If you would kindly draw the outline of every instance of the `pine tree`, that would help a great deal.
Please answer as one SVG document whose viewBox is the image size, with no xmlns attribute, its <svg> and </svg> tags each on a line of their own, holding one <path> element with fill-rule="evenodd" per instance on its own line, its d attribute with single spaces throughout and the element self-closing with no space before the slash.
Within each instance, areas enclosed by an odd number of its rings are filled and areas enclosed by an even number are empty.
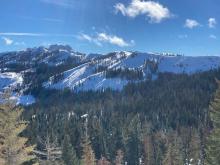
<svg viewBox="0 0 220 165">
<path fill-rule="evenodd" d="M 82 161 L 83 165 L 95 165 L 96 163 L 95 155 L 91 145 L 91 143 L 88 137 L 89 136 L 86 136 L 83 143 L 83 152 Z"/>
<path fill-rule="evenodd" d="M 70 139 L 69 135 L 65 135 L 63 146 L 62 151 L 62 158 L 65 164 L 66 165 L 79 165 L 79 159 L 77 158 L 75 150 L 72 145 L 70 141 Z"/>
<path fill-rule="evenodd" d="M 200 138 L 198 133 L 195 129 L 191 129 L 191 137 L 189 145 L 189 157 L 190 155 L 189 160 L 190 164 L 196 165 L 199 164 L 200 160 L 201 162 L 200 158 L 201 150 L 201 145 Z"/>
<path fill-rule="evenodd" d="M 205 165 L 215 165 L 220 164 L 220 82 L 218 81 L 217 81 L 219 86 L 216 92 L 214 101 L 211 103 L 210 108 L 210 117 L 213 124 L 213 129 L 208 137 L 206 147 L 206 152 Z"/>
<path fill-rule="evenodd" d="M 143 142 L 144 148 L 144 163 L 145 165 L 149 165 L 153 164 L 154 160 L 154 154 L 153 156 L 154 152 L 153 146 L 152 142 L 153 144 L 152 140 L 152 136 L 150 135 L 146 135 L 144 138 Z"/>
<path fill-rule="evenodd" d="M 180 148 L 180 144 L 179 139 L 176 133 L 172 131 L 172 132 L 169 133 L 167 139 L 167 150 L 163 161 L 163 165 L 177 165 L 184 164 L 181 158 Z"/>
<path fill-rule="evenodd" d="M 133 165 L 134 164 L 138 164 L 139 162 L 139 150 L 138 146 L 139 144 L 139 140 L 137 136 L 138 135 L 136 135 L 133 133 L 129 134 L 129 135 L 126 146 L 127 149 L 126 154 L 127 152 L 126 159 L 128 162 L 128 163 Z"/>
<path fill-rule="evenodd" d="M 27 126 L 27 122 L 21 120 L 21 115 L 23 111 L 23 110 L 17 107 L 16 106 L 14 102 L 10 101 L 8 95 L 5 99 L 4 97 L 4 101 L 0 106 L 0 164 L 3 165 L 20 165 L 24 163 L 34 159 L 35 157 L 33 153 L 34 146 L 29 145 L 28 147 L 27 143 L 28 139 L 24 137 L 21 137 L 21 133 L 25 130 Z"/>
<path fill-rule="evenodd" d="M 141 126 L 140 115 L 138 114 L 133 117 L 128 127 L 129 131 L 127 133 L 127 138 L 125 142 L 125 157 L 128 162 L 128 164 L 137 164 L 139 163 L 139 159 L 141 156 L 141 132 Z"/>
</svg>

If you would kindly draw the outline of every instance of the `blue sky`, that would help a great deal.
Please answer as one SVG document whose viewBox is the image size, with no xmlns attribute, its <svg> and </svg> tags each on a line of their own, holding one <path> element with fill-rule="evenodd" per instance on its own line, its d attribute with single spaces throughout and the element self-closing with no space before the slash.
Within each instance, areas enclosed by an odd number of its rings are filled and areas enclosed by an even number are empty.
<svg viewBox="0 0 220 165">
<path fill-rule="evenodd" d="M 51 44 L 70 44 L 75 50 L 87 53 L 104 53 L 112 51 L 127 50 L 131 50 L 149 52 L 170 52 L 196 56 L 201 55 L 220 55 L 220 48 L 219 44 L 220 38 L 220 0 L 178 0 L 159 0 L 155 1 L 141 0 L 1 0 L 0 5 L 0 52 L 14 50 L 21 50 L 29 47 L 33 47 L 42 45 L 47 46 Z"/>
</svg>

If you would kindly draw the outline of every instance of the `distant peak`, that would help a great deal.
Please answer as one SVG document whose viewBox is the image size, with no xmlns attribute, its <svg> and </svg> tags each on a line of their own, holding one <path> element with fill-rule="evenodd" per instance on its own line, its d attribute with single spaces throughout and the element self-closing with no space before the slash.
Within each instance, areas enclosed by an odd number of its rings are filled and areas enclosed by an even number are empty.
<svg viewBox="0 0 220 165">
<path fill-rule="evenodd" d="M 51 51 L 54 51 L 62 49 L 64 50 L 71 51 L 72 49 L 72 47 L 68 45 L 63 45 L 53 44 L 55 45 L 50 45 L 48 49 Z"/>
</svg>

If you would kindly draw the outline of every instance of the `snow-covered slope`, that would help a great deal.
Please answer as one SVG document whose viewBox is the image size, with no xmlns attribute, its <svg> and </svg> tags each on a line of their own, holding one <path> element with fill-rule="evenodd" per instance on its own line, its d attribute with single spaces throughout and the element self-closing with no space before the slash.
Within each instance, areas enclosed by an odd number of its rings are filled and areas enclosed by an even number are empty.
<svg viewBox="0 0 220 165">
<path fill-rule="evenodd" d="M 26 106 L 35 103 L 35 98 L 31 95 L 23 95 L 23 91 L 21 85 L 22 87 L 23 81 L 23 79 L 22 74 L 13 72 L 7 72 L 3 73 L 0 73 L 0 94 L 5 90 L 10 88 L 12 91 L 12 97 L 11 95 L 10 99 L 15 101 L 18 104 L 24 105 Z M 20 92 L 13 92 L 15 90 L 17 90 Z M 2 100 L 1 97 L 0 100 Z"/>
<path fill-rule="evenodd" d="M 177 55 L 168 55 L 148 53 L 130 52 L 114 52 L 106 55 L 100 56 L 93 58 L 88 62 L 81 65 L 77 67 L 64 72 L 59 80 L 54 81 L 55 77 L 51 77 L 49 81 L 44 83 L 45 88 L 53 88 L 60 89 L 67 88 L 79 90 L 100 90 L 110 88 L 119 90 L 123 88 L 123 86 L 130 82 L 136 82 L 150 78 L 155 78 L 159 72 L 160 73 L 169 72 L 178 74 L 183 73 L 191 74 L 217 68 L 220 66 L 220 57 L 209 56 L 205 57 L 193 57 Z M 129 75 L 133 75 L 132 77 Z"/>
<path fill-rule="evenodd" d="M 10 87 L 11 88 L 17 88 L 17 87 L 22 85 L 23 79 L 21 74 L 19 73 L 10 72 L 6 72 L 4 73 L 0 73 L 0 90 L 2 90 Z"/>
<path fill-rule="evenodd" d="M 159 71 L 162 72 L 184 73 L 183 72 L 190 74 L 192 73 L 206 71 L 212 69 L 218 68 L 220 65 L 220 57 L 211 56 L 207 57 L 202 56 L 200 57 L 190 57 L 179 56 L 175 57 L 164 57 L 161 61 L 159 65 Z"/>
<path fill-rule="evenodd" d="M 43 81 L 43 87 L 59 89 L 69 88 L 73 90 L 102 90 L 108 88 L 117 90 L 121 90 L 124 86 L 130 82 L 137 82 L 149 79 L 153 79 L 157 78 L 158 73 L 168 72 L 178 74 L 184 73 L 191 74 L 217 68 L 220 66 L 220 57 L 208 56 L 194 57 L 161 53 L 152 53 L 130 52 L 123 51 L 121 52 L 113 52 L 105 55 L 97 54 L 90 54 L 86 55 L 73 50 L 69 45 L 52 45 L 48 48 L 44 47 L 32 48 L 23 51 L 13 52 L 1 53 L 0 58 L 0 70 L 5 73 L 0 74 L 0 90 L 12 86 L 18 86 L 22 84 L 22 74 L 25 78 L 20 94 L 21 93 L 28 91 L 29 87 L 36 87 L 41 86 Z M 40 65 L 42 63 L 47 65 Z"/>
<path fill-rule="evenodd" d="M 47 64 L 51 66 L 57 66 L 67 62 L 78 63 L 80 63 L 85 57 L 85 55 L 81 53 L 74 51 L 70 46 L 66 45 L 51 45 L 51 46 L 47 48 L 45 47 L 29 48 L 23 51 L 1 53 L 0 58 L 0 64 L 1 68 L 4 67 L 6 68 L 13 64 L 14 65 L 22 65 L 27 64 L 27 66 L 33 66 L 37 63 L 38 64 L 42 63 Z"/>
</svg>

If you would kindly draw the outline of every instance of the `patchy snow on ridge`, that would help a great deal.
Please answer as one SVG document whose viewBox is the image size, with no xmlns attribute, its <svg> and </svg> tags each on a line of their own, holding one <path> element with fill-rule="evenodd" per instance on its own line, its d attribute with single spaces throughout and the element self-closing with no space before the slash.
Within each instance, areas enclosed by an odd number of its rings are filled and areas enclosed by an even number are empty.
<svg viewBox="0 0 220 165">
<path fill-rule="evenodd" d="M 87 90 L 85 91 L 92 90 L 99 90 L 109 88 L 116 90 L 121 90 L 128 82 L 127 80 L 123 80 L 119 78 L 116 78 L 106 79 L 104 73 L 102 72 L 96 73 L 96 70 L 98 66 L 103 66 L 111 68 L 116 64 L 121 57 L 122 53 L 116 53 L 116 56 L 112 57 L 108 57 L 106 58 L 103 56 L 104 59 L 98 59 L 94 61 L 88 62 L 77 67 L 67 71 L 63 73 L 65 78 L 57 83 L 53 84 L 52 80 L 53 78 L 49 81 L 43 84 L 46 87 L 58 89 L 63 89 L 67 87 L 73 90 L 75 89 L 78 90 Z M 128 57 L 131 53 L 125 52 L 127 53 L 123 52 L 123 57 Z"/>
<path fill-rule="evenodd" d="M 15 88 L 18 86 L 21 86 L 23 82 L 23 79 L 21 74 L 19 73 L 10 72 L 6 72 L 4 73 L 0 73 L 0 90 L 2 90 L 10 87 Z"/>
<path fill-rule="evenodd" d="M 197 72 L 201 72 L 217 68 L 220 66 L 220 57 L 214 56 L 205 56 L 195 57 L 177 56 L 166 57 L 162 58 L 162 59 L 159 66 L 159 71 L 162 72 L 182 73 L 186 73 L 191 74 Z"/>
<path fill-rule="evenodd" d="M 21 95 L 17 93 L 12 93 L 10 97 L 9 96 L 9 100 L 13 102 L 14 104 L 19 105 L 28 106 L 35 103 L 36 101 L 35 97 L 31 95 Z M 4 98 L 0 97 L 0 103 L 2 103 L 6 101 Z M 2 93 L 4 92 L 0 92 L 0 95 L 4 94 Z"/>
<path fill-rule="evenodd" d="M 23 80 L 22 75 L 19 73 L 10 72 L 6 72 L 4 73 L 0 73 L 0 91 L 1 95 L 2 93 L 5 89 L 9 88 L 13 90 L 18 88 L 22 86 Z M 13 93 L 10 99 L 15 101 L 17 105 L 22 105 L 26 106 L 35 103 L 35 98 L 31 95 L 21 95 L 22 91 L 21 89 L 21 93 Z"/>
<path fill-rule="evenodd" d="M 82 90 L 86 91 L 91 90 L 103 90 L 109 88 L 113 89 L 114 90 L 122 90 L 122 89 L 128 82 L 129 81 L 118 78 L 111 78 L 107 79 L 102 73 L 99 73 L 92 75 L 85 79 L 82 84 L 78 86 L 78 90 Z"/>
<path fill-rule="evenodd" d="M 91 59 L 87 62 L 79 66 L 64 72 L 62 78 L 58 81 L 54 83 L 52 76 L 49 81 L 44 83 L 44 87 L 48 88 L 52 88 L 59 89 L 69 88 L 73 90 L 82 90 L 86 91 L 91 90 L 100 90 L 108 88 L 115 90 L 121 90 L 124 86 L 130 82 L 137 82 L 140 80 L 129 80 L 123 77 L 106 77 L 106 72 L 119 69 L 123 72 L 124 71 L 141 71 L 143 75 L 143 81 L 150 75 L 154 80 L 158 73 L 164 73 L 166 72 L 178 74 L 184 73 L 189 74 L 206 71 L 220 67 L 220 57 L 214 56 L 209 56 L 193 57 L 180 55 L 144 53 L 136 52 L 123 52 L 115 52 L 100 56 Z"/>
</svg>

